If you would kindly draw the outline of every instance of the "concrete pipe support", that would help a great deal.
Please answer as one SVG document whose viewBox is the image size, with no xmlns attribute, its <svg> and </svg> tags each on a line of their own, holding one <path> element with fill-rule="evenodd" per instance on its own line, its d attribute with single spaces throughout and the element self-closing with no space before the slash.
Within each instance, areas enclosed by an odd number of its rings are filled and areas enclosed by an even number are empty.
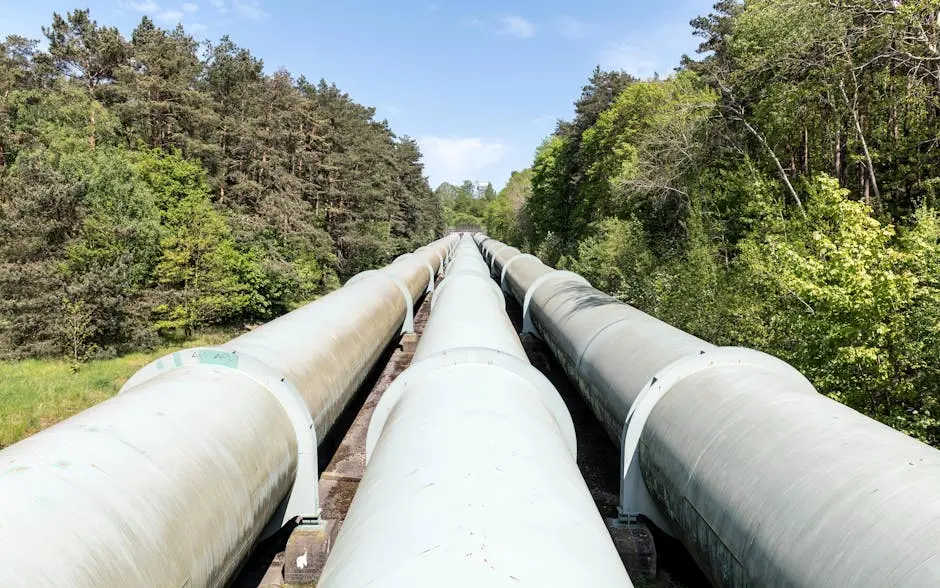
<svg viewBox="0 0 940 588">
<path fill-rule="evenodd" d="M 221 586 L 231 577 L 280 505 L 284 518 L 298 516 L 316 518 L 316 448 L 391 340 L 396 336 L 409 309 L 396 280 L 406 284 L 414 300 L 426 290 L 429 264 L 436 270 L 455 238 L 438 240 L 422 251 L 216 348 L 187 350 L 163 357 L 139 371 L 117 396 L 0 452 L 0 586 L 24 586 Z"/>
<path fill-rule="evenodd" d="M 525 316 L 551 349 L 611 437 L 623 450 L 621 515 L 645 515 L 682 540 L 714 584 L 722 586 L 931 586 L 940 584 L 940 452 L 818 394 L 804 377 L 780 360 L 753 350 L 716 347 L 598 292 L 577 275 L 553 270 L 532 257 L 519 258 L 519 251 L 479 234 L 475 240 L 492 263 L 497 280 L 505 268 L 505 287 L 524 308 Z"/>
<path fill-rule="evenodd" d="M 576 465 L 574 428 L 562 400 L 548 381 L 528 363 L 520 342 L 504 310 L 504 299 L 489 279 L 489 270 L 469 236 L 464 236 L 455 251 L 446 278 L 435 291 L 431 315 L 411 365 L 384 394 L 369 425 L 366 471 L 319 583 L 322 588 L 432 586 L 624 587 L 632 584 Z"/>
</svg>

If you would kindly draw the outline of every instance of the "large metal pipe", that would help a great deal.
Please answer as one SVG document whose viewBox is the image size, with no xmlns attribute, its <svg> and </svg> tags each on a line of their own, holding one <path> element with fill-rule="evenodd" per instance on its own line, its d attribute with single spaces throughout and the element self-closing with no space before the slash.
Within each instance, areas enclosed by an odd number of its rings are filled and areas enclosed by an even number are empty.
<svg viewBox="0 0 940 588">
<path fill-rule="evenodd" d="M 218 348 L 189 350 L 164 357 L 138 372 L 119 395 L 0 452 L 0 586 L 220 586 L 232 575 L 280 504 L 286 515 L 317 516 L 316 487 L 316 444 L 328 432 L 385 347 L 399 332 L 411 301 L 421 295 L 429 281 L 428 263 L 436 272 L 456 239 L 445 239 L 234 340 Z"/>
<path fill-rule="evenodd" d="M 719 348 L 657 320 L 590 287 L 580 276 L 555 270 L 496 241 L 477 234 L 475 238 L 504 286 L 523 307 L 531 326 L 542 336 L 610 435 L 623 449 L 622 515 L 648 515 L 681 539 L 716 586 L 940 586 L 940 452 L 818 394 L 809 382 L 787 364 L 759 352 L 736 348 Z"/>
<path fill-rule="evenodd" d="M 431 315 L 415 353 L 414 362 L 383 395 L 370 424 L 367 442 L 367 468 L 318 585 L 324 588 L 424 586 L 461 586 L 620 587 L 632 585 L 576 464 L 574 429 L 564 404 L 550 383 L 529 362 L 504 309 L 504 299 L 489 279 L 489 271 L 470 237 L 462 238 L 446 277 L 435 292 Z"/>
</svg>

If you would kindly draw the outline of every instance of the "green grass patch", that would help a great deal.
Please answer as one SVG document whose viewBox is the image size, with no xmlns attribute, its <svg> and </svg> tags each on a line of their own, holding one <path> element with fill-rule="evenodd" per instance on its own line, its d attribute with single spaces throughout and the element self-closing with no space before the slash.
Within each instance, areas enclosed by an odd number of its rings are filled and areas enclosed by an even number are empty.
<svg viewBox="0 0 940 588">
<path fill-rule="evenodd" d="M 183 348 L 219 344 L 236 336 L 239 332 L 219 330 L 205 333 L 188 342 L 144 353 L 135 353 L 112 359 L 90 361 L 79 366 L 76 372 L 70 362 L 59 359 L 34 359 L 0 362 L 0 448 L 5 447 L 113 396 L 134 373 L 149 362 L 161 356 Z"/>
</svg>

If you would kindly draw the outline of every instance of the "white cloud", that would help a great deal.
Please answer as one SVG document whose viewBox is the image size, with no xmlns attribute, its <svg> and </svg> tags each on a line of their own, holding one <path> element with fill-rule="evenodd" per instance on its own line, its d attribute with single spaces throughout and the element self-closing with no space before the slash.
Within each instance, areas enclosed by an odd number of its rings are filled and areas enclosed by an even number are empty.
<svg viewBox="0 0 940 588">
<path fill-rule="evenodd" d="M 426 171 L 430 178 L 433 187 L 443 182 L 459 183 L 467 179 L 479 179 L 482 171 L 501 161 L 507 153 L 507 146 L 498 141 L 491 141 L 476 137 L 447 137 L 426 136 L 416 139 L 422 151 Z"/>
<path fill-rule="evenodd" d="M 597 62 L 604 69 L 622 69 L 638 77 L 645 78 L 650 77 L 655 73 L 665 76 L 670 75 L 679 64 L 682 54 L 694 54 L 699 42 L 691 33 L 688 27 L 677 21 L 658 28 L 636 32 L 619 40 L 607 43 L 597 54 Z"/>
<path fill-rule="evenodd" d="M 189 32 L 197 33 L 201 33 L 206 31 L 208 27 L 204 23 L 194 22 L 186 25 Z"/>
<path fill-rule="evenodd" d="M 227 13 L 227 9 L 224 0 L 209 0 L 210 4 L 219 11 L 223 13 Z"/>
<path fill-rule="evenodd" d="M 159 10 L 159 6 L 152 0 L 144 0 L 142 1 L 131 1 L 126 4 L 130 7 L 140 12 L 154 12 Z"/>
<path fill-rule="evenodd" d="M 261 4 L 259 0 L 234 0 L 233 6 L 236 13 L 242 17 L 250 20 L 261 21 L 269 16 L 267 12 L 261 8 Z"/>
<path fill-rule="evenodd" d="M 651 53 L 648 49 L 629 43 L 609 43 L 601 50 L 598 60 L 601 68 L 607 70 L 623 70 L 639 78 L 649 78 L 655 73 L 668 73 L 669 66 L 663 67 L 658 61 L 657 56 Z"/>
<path fill-rule="evenodd" d="M 591 27 L 583 21 L 574 17 L 568 16 L 563 16 L 557 19 L 556 23 L 559 33 L 564 37 L 571 40 L 582 40 L 589 36 Z"/>
<path fill-rule="evenodd" d="M 168 10 L 160 13 L 156 15 L 156 18 L 161 21 L 169 23 L 179 23 L 183 18 L 185 14 L 181 11 L 172 10 Z"/>
<path fill-rule="evenodd" d="M 198 11 L 199 7 L 197 4 L 189 2 L 184 2 L 181 7 L 184 12 L 189 13 L 193 13 Z"/>
<path fill-rule="evenodd" d="M 536 28 L 533 23 L 519 16 L 506 16 L 498 18 L 500 27 L 499 32 L 504 35 L 507 35 L 522 39 L 533 38 L 536 34 Z"/>
</svg>

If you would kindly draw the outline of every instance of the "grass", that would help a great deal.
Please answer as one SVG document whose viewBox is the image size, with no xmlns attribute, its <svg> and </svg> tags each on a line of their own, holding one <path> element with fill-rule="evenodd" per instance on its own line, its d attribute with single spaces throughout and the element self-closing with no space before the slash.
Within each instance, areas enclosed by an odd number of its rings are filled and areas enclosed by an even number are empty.
<svg viewBox="0 0 940 588">
<path fill-rule="evenodd" d="M 238 334 L 232 331 L 213 331 L 200 335 L 191 341 L 143 353 L 134 353 L 111 359 L 90 361 L 81 365 L 76 372 L 70 362 L 59 359 L 30 359 L 18 361 L 0 361 L 0 448 L 5 447 L 113 396 L 134 373 L 149 362 L 168 353 L 187 347 L 214 345 L 228 340 Z"/>
</svg>

